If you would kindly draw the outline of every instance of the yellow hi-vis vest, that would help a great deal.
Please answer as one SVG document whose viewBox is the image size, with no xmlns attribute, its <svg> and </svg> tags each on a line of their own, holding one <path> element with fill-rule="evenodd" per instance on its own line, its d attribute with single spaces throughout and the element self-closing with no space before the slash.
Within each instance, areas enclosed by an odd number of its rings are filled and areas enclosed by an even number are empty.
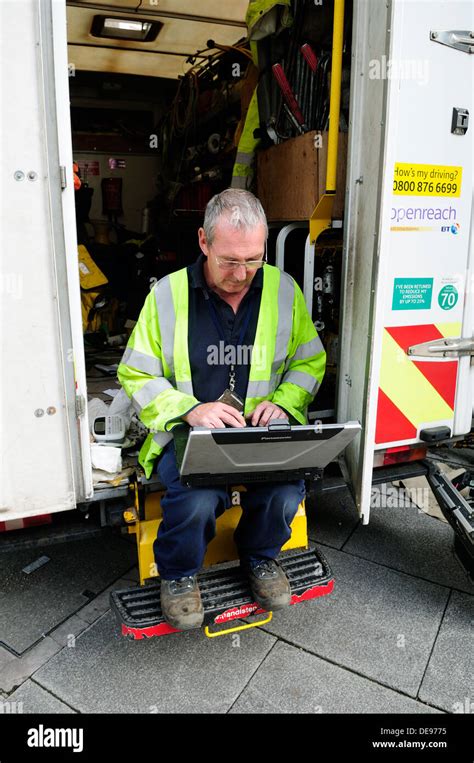
<svg viewBox="0 0 474 763">
<path fill-rule="evenodd" d="M 292 23 L 290 0 L 250 0 L 246 16 L 246 22 L 254 64 L 258 67 L 258 51 L 256 41 L 275 33 L 280 26 L 289 27 Z M 254 133 L 260 126 L 260 119 L 258 101 L 258 84 L 251 99 L 238 145 L 233 168 L 231 184 L 231 188 L 249 189 L 252 184 L 254 172 L 253 168 L 255 153 L 261 138 L 255 137 Z"/>
<path fill-rule="evenodd" d="M 253 166 L 255 155 L 255 151 L 260 142 L 260 138 L 254 137 L 254 132 L 260 125 L 258 101 L 257 86 L 254 91 L 250 102 L 241 136 L 238 145 L 232 174 L 231 187 L 247 190 L 250 188 L 253 178 Z"/>
<path fill-rule="evenodd" d="M 139 460 L 148 479 L 151 475 L 154 462 L 165 446 L 172 438 L 171 431 L 199 401 L 194 397 L 188 349 L 188 270 L 184 268 L 159 280 L 148 295 L 118 368 L 118 378 L 143 423 L 150 431 L 140 451 Z M 326 353 L 308 312 L 301 290 L 291 276 L 275 267 L 265 264 L 263 268 L 263 286 L 255 338 L 252 350 L 248 386 L 244 409 L 245 416 L 252 412 L 261 401 L 269 400 L 283 408 L 302 424 L 307 422 L 307 407 L 314 397 L 323 379 L 326 362 Z"/>
</svg>

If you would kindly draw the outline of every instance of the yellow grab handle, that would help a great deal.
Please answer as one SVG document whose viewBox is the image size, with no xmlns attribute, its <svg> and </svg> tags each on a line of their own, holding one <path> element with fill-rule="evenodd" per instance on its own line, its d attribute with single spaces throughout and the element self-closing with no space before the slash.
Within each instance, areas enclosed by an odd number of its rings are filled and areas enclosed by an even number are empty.
<svg viewBox="0 0 474 763">
<path fill-rule="evenodd" d="M 248 629 L 266 624 L 272 620 L 273 613 L 269 612 L 267 617 L 263 620 L 258 621 L 256 622 L 234 627 L 227 629 L 221 630 L 217 632 L 212 632 L 209 630 L 209 626 L 206 626 L 204 630 L 206 637 L 211 638 L 221 636 Z"/>
<path fill-rule="evenodd" d="M 344 20 L 344 0 L 335 0 L 334 11 L 332 53 L 331 70 L 330 97 L 330 105 L 328 139 L 327 173 L 326 180 L 326 191 L 336 191 L 336 185 L 337 154 L 340 110 L 343 42 Z"/>
<path fill-rule="evenodd" d="M 310 228 L 310 243 L 315 244 L 322 232 L 331 226 L 332 213 L 336 189 L 336 178 L 339 128 L 341 89 L 344 20 L 344 0 L 334 0 L 333 40 L 332 46 L 330 101 L 326 180 L 325 192 L 321 197 L 312 214 L 309 222 Z"/>
</svg>

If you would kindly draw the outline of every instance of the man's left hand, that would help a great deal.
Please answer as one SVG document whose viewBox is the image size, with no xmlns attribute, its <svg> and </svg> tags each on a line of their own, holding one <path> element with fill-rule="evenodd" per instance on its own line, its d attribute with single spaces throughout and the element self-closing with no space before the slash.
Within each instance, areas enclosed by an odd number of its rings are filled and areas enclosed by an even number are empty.
<svg viewBox="0 0 474 763">
<path fill-rule="evenodd" d="M 279 419 L 281 418 L 288 419 L 288 415 L 286 412 L 270 401 L 263 401 L 257 405 L 254 411 L 249 416 L 251 426 L 266 426 L 271 419 Z"/>
</svg>

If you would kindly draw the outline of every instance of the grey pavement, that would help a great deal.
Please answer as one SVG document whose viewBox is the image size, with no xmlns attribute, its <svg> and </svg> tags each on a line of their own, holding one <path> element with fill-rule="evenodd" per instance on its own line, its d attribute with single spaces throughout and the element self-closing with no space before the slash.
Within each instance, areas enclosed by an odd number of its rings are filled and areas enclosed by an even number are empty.
<svg viewBox="0 0 474 763">
<path fill-rule="evenodd" d="M 35 674 L 37 683 L 80 712 L 151 713 L 189 712 L 200 713 L 225 713 L 242 692 L 277 639 L 255 628 L 241 635 L 238 641 L 230 637 L 207 639 L 200 630 L 185 632 L 165 637 L 130 641 L 119 634 L 113 615 L 109 611 L 77 641 L 76 648 L 64 650 Z"/>
<path fill-rule="evenodd" d="M 278 641 L 248 684 L 231 710 L 234 713 L 379 713 L 381 706 L 386 713 L 416 713 L 439 712 L 377 683 L 358 676 L 333 664 L 283 642 Z"/>
<path fill-rule="evenodd" d="M 307 518 L 309 538 L 325 545 L 340 549 L 352 534 L 359 523 L 359 517 L 356 511 L 350 491 L 346 486 L 337 490 L 323 493 L 319 496 L 307 500 Z"/>
<path fill-rule="evenodd" d="M 36 683 L 28 678 L 17 690 L 10 694 L 6 702 L 9 702 L 9 713 L 21 713 L 30 714 L 35 713 L 46 714 L 53 714 L 74 713 L 75 711 L 54 696 L 43 689 Z"/>
<path fill-rule="evenodd" d="M 474 597 L 453 591 L 448 606 L 420 691 L 420 698 L 430 701 L 449 712 L 465 712 L 474 713 L 474 662 L 472 642 L 474 615 Z"/>
<path fill-rule="evenodd" d="M 372 508 L 369 525 L 364 526 L 360 523 L 344 545 L 344 551 L 349 553 L 394 569 L 406 572 L 417 577 L 473 594 L 474 586 L 469 581 L 464 570 L 452 553 L 452 541 L 453 531 L 447 522 L 431 517 L 427 523 L 426 513 L 413 506 L 404 507 L 402 502 L 402 506 Z"/>
<path fill-rule="evenodd" d="M 308 602 L 304 605 L 280 611 L 273 621 L 264 627 L 268 632 L 338 665 L 416 698 L 443 616 L 449 593 L 448 589 L 388 569 L 333 549 L 325 548 L 324 553 L 335 576 L 335 586 L 332 594 Z"/>
<path fill-rule="evenodd" d="M 100 536 L 43 547 L 10 550 L 0 555 L 0 586 L 1 606 L 0 641 L 20 654 L 37 642 L 54 625 L 58 625 L 92 599 L 118 577 L 133 566 L 136 558 L 135 547 L 108 533 L 104 533 Z M 29 574 L 23 570 L 43 556 L 49 560 L 43 565 Z M 18 605 L 21 601 L 21 616 L 18 616 Z"/>
<path fill-rule="evenodd" d="M 109 604 L 109 591 L 138 585 L 135 547 L 131 540 L 109 530 L 81 539 L 52 545 L 50 534 L 46 544 L 8 549 L 0 557 L 0 703 L 10 703 L 8 712 L 71 713 L 375 713 L 465 713 L 474 711 L 472 643 L 473 587 L 452 553 L 452 532 L 447 525 L 412 506 L 391 509 L 373 508 L 370 525 L 361 526 L 349 491 L 343 487 L 307 502 L 309 539 L 327 559 L 334 573 L 335 589 L 329 595 L 274 613 L 271 623 L 235 634 L 209 639 L 200 630 L 135 641 L 123 638 Z M 21 569 L 44 554 L 51 561 L 28 576 Z"/>
</svg>

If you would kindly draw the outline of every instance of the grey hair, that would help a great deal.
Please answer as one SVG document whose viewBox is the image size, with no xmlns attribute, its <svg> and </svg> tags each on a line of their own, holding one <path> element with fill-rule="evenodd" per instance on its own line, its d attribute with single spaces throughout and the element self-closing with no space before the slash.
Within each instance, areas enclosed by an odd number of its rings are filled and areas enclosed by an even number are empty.
<svg viewBox="0 0 474 763">
<path fill-rule="evenodd" d="M 251 229 L 263 223 L 267 238 L 268 234 L 268 227 L 265 212 L 259 200 L 251 192 L 241 189 L 229 188 L 212 197 L 206 206 L 203 227 L 208 245 L 212 244 L 217 223 L 223 217 L 233 228 Z"/>
</svg>

